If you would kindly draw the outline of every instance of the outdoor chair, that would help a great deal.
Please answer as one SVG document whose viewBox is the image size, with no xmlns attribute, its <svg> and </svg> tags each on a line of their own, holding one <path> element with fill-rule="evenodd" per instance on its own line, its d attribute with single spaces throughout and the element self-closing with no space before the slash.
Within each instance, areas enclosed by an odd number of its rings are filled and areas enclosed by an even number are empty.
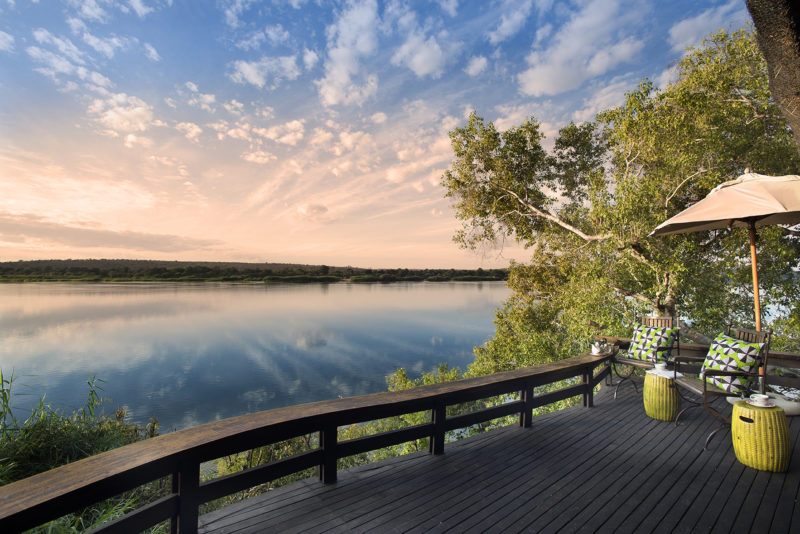
<svg viewBox="0 0 800 534">
<path fill-rule="evenodd" d="M 677 356 L 674 360 L 674 380 L 679 396 L 690 405 L 680 411 L 675 420 L 676 427 L 682 415 L 688 410 L 695 407 L 703 407 L 713 416 L 722 422 L 721 426 L 712 431 L 705 440 L 704 451 L 708 448 L 709 443 L 718 432 L 730 426 L 731 419 L 712 406 L 715 401 L 729 397 L 738 397 L 745 398 L 755 391 L 765 392 L 764 370 L 766 369 L 772 330 L 757 331 L 729 326 L 726 333 L 717 335 L 705 358 L 685 356 Z M 684 376 L 678 377 L 679 372 Z"/>
<path fill-rule="evenodd" d="M 638 387 L 632 378 L 636 369 L 652 370 L 658 361 L 670 363 L 674 346 L 679 353 L 679 318 L 670 316 L 648 316 L 640 318 L 636 325 L 631 339 L 626 351 L 622 350 L 617 353 L 612 360 L 613 371 L 619 379 L 615 389 L 614 398 L 616 399 L 618 390 L 624 382 L 629 381 L 638 393 Z M 619 371 L 618 365 L 628 366 L 627 373 Z"/>
</svg>

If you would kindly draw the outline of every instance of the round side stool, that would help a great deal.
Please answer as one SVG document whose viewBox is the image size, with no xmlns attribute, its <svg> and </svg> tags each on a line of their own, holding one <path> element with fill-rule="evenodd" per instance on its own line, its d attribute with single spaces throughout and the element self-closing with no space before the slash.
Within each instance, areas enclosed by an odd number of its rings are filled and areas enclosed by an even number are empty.
<svg viewBox="0 0 800 534">
<path fill-rule="evenodd" d="M 643 399 L 645 411 L 648 416 L 655 419 L 665 421 L 670 421 L 674 420 L 679 410 L 680 403 L 680 399 L 675 387 L 672 372 L 661 372 L 654 370 L 646 371 L 643 392 Z"/>
<path fill-rule="evenodd" d="M 783 472 L 788 469 L 791 450 L 789 436 L 787 419 L 784 410 L 778 406 L 770 407 L 761 407 L 752 405 L 745 401 L 736 401 L 733 407 L 731 431 L 734 449 L 737 459 L 746 466 L 765 471 Z"/>
</svg>

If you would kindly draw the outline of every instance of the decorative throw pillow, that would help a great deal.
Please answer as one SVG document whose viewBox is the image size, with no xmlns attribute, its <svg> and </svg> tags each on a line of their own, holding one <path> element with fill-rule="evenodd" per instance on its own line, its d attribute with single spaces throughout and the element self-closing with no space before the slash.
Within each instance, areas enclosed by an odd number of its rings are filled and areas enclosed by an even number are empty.
<svg viewBox="0 0 800 534">
<path fill-rule="evenodd" d="M 633 335 L 627 355 L 628 358 L 645 360 L 654 362 L 661 361 L 665 361 L 668 350 L 671 348 L 678 336 L 678 328 L 663 328 L 646 326 L 637 324 L 634 329 Z M 656 350 L 660 347 L 665 348 L 662 350 Z"/>
<path fill-rule="evenodd" d="M 757 363 L 757 357 L 764 343 L 746 342 L 721 333 L 712 342 L 702 367 L 703 370 L 708 369 L 726 371 L 739 371 L 752 374 L 748 376 L 709 376 L 704 378 L 707 382 L 731 393 L 737 393 L 747 389 L 754 380 L 755 367 Z"/>
</svg>

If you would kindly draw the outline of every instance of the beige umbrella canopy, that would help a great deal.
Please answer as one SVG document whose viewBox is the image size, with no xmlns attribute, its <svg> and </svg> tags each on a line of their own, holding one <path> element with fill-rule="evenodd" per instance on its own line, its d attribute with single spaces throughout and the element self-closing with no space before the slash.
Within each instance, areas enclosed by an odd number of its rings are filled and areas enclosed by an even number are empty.
<svg viewBox="0 0 800 534">
<path fill-rule="evenodd" d="M 749 228 L 755 302 L 756 329 L 761 330 L 761 320 L 755 240 L 755 227 L 780 224 L 789 225 L 800 223 L 800 176 L 795 175 L 779 176 L 768 176 L 752 173 L 746 173 L 738 178 L 724 183 L 716 187 L 703 199 L 659 225 L 650 235 L 655 236 L 737 227 Z"/>
</svg>

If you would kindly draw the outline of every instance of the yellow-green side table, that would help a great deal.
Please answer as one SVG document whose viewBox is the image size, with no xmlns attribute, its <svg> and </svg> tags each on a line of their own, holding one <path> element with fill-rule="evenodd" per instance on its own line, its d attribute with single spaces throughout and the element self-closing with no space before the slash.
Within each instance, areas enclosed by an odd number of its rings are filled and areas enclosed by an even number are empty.
<svg viewBox="0 0 800 534">
<path fill-rule="evenodd" d="M 643 399 L 645 411 L 648 416 L 655 419 L 665 421 L 670 421 L 674 420 L 679 410 L 680 404 L 680 398 L 675 387 L 672 371 L 664 371 L 650 370 L 645 373 L 645 377 L 643 393 Z"/>
<path fill-rule="evenodd" d="M 734 403 L 732 414 L 732 437 L 734 450 L 737 458 L 744 465 L 763 471 L 783 472 L 788 469 L 791 450 L 787 420 L 784 410 L 778 406 L 768 407 L 755 406 L 746 401 L 738 401 Z"/>
</svg>

